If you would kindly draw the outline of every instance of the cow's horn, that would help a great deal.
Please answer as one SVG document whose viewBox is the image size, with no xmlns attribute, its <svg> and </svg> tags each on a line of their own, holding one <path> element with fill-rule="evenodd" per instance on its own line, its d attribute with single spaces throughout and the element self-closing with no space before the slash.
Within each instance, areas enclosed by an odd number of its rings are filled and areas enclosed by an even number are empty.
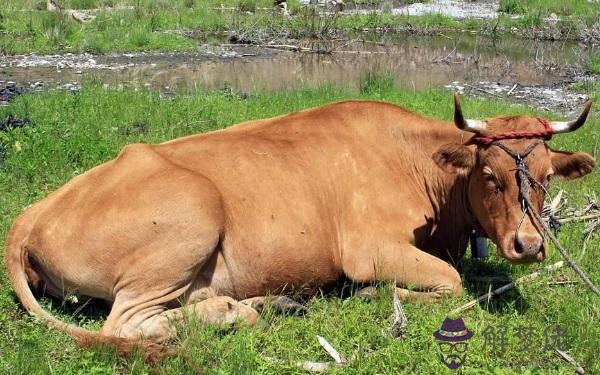
<svg viewBox="0 0 600 375">
<path fill-rule="evenodd" d="M 454 121 L 457 127 L 462 130 L 479 134 L 485 132 L 487 126 L 486 122 L 479 120 L 464 119 L 462 111 L 459 97 L 456 92 L 454 95 L 454 104 L 455 108 L 454 115 Z"/>
<path fill-rule="evenodd" d="M 591 108 L 592 102 L 593 101 L 589 100 L 585 104 L 583 110 L 577 119 L 568 122 L 552 121 L 551 120 L 550 125 L 555 133 L 564 133 L 571 132 L 576 130 L 584 124 Z"/>
</svg>

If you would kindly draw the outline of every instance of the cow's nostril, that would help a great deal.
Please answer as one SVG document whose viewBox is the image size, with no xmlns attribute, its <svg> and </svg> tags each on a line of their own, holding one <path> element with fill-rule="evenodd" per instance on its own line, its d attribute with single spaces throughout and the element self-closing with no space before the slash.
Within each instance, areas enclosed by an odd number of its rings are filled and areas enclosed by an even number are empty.
<svg viewBox="0 0 600 375">
<path fill-rule="evenodd" d="M 537 255 L 538 252 L 541 251 L 542 243 L 541 239 L 536 236 L 517 236 L 515 240 L 515 251 L 519 254 L 527 256 L 532 256 Z"/>
</svg>

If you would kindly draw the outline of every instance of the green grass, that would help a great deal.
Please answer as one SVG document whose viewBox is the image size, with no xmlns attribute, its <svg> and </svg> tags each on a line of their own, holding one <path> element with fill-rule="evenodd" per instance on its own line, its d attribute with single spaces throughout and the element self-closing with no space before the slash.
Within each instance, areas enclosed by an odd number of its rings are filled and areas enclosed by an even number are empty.
<svg viewBox="0 0 600 375">
<path fill-rule="evenodd" d="M 336 295 L 318 296 L 307 301 L 308 315 L 302 318 L 263 314 L 263 326 L 230 332 L 194 325 L 187 327 L 173 345 L 181 349 L 182 355 L 168 359 L 151 368 L 138 355 L 126 359 L 118 358 L 110 348 L 78 349 L 66 335 L 47 330 L 40 321 L 27 315 L 16 301 L 3 268 L 0 269 L 0 373 L 7 374 L 192 374 L 197 367 L 210 374 L 267 373 L 303 373 L 290 363 L 301 360 L 328 361 L 327 355 L 316 341 L 316 334 L 324 336 L 345 356 L 357 355 L 355 361 L 335 373 L 354 374 L 432 374 L 451 373 L 437 361 L 432 332 L 438 329 L 447 312 L 488 289 L 487 283 L 466 284 L 465 296 L 432 305 L 404 304 L 409 321 L 408 337 L 398 340 L 390 336 L 388 317 L 392 311 L 389 285 L 380 285 L 375 299 L 367 303 L 356 298 L 344 299 Z M 25 206 L 42 198 L 77 174 L 114 157 L 125 144 L 136 142 L 159 142 L 190 134 L 223 128 L 244 120 L 268 117 L 341 99 L 358 97 L 381 99 L 401 104 L 414 111 L 439 118 L 452 119 L 451 93 L 435 90 L 414 93 L 397 89 L 389 79 L 371 75 L 363 78 L 360 95 L 330 87 L 273 94 L 257 94 L 245 99 L 221 91 L 200 91 L 164 102 L 156 92 L 104 89 L 94 84 L 86 84 L 77 95 L 57 91 L 22 95 L 7 107 L 0 107 L 0 120 L 11 114 L 30 119 L 30 126 L 0 133 L 0 144 L 7 150 L 0 172 L 0 240 L 2 244 L 12 221 Z M 466 312 L 462 316 L 475 335 L 470 342 L 468 361 L 461 374 L 571 374 L 573 369 L 554 354 L 537 347 L 528 353 L 517 353 L 516 340 L 512 339 L 506 353 L 495 355 L 484 352 L 482 332 L 487 326 L 513 329 L 519 325 L 533 325 L 540 335 L 547 326 L 558 324 L 566 330 L 568 351 L 591 373 L 600 373 L 600 363 L 597 359 L 600 348 L 600 303 L 583 285 L 547 286 L 549 280 L 562 277 L 577 281 L 577 275 L 565 268 L 550 276 L 544 276 Z M 594 254 L 600 243 L 600 235 L 594 234 L 585 256 L 581 256 L 583 224 L 567 224 L 560 233 L 560 239 L 596 283 L 600 283 L 600 265 Z M 77 305 L 43 299 L 43 305 L 61 318 L 95 330 L 100 326 L 107 310 L 95 304 L 79 309 Z M 506 275 L 514 278 L 531 272 L 536 266 L 513 266 L 494 255 L 482 265 L 465 258 L 460 267 L 462 275 Z M 585 127 L 573 134 L 556 137 L 551 144 L 560 149 L 592 151 L 598 139 L 599 119 L 594 115 Z M 525 109 L 496 101 L 464 99 L 463 108 L 468 117 L 485 117 L 498 114 L 535 113 L 532 109 Z M 556 183 L 552 189 L 564 188 L 569 192 L 571 204 L 582 204 L 584 194 L 598 194 L 600 174 L 597 170 L 584 179 L 568 183 Z M 551 251 L 547 264 L 560 260 L 555 251 Z M 265 357 L 279 358 L 283 363 L 268 362 Z"/>
<path fill-rule="evenodd" d="M 600 54 L 596 54 L 592 56 L 591 55 L 589 66 L 589 71 L 592 73 L 596 74 L 600 74 Z"/>
<path fill-rule="evenodd" d="M 524 14 L 541 13 L 544 17 L 554 13 L 559 16 L 574 16 L 597 17 L 600 6 L 599 2 L 584 0 L 500 0 L 499 11 L 511 14 Z"/>
<path fill-rule="evenodd" d="M 554 35 L 574 38 L 581 34 L 581 29 L 596 22 L 600 4 L 590 3 L 588 12 L 584 12 L 573 6 L 573 14 L 578 18 L 562 20 L 553 26 L 542 21 L 547 8 L 519 6 L 525 16 L 517 19 L 502 15 L 497 21 L 472 19 L 460 22 L 442 15 L 406 16 L 392 16 L 389 12 L 346 15 L 342 16 L 320 15 L 300 7 L 298 0 L 289 0 L 289 8 L 295 15 L 288 19 L 258 8 L 270 8 L 272 0 L 70 0 L 62 2 L 68 8 L 99 8 L 93 21 L 81 24 L 63 15 L 46 11 L 44 2 L 33 0 L 5 0 L 0 3 L 0 54 L 88 52 L 95 53 L 149 51 L 195 51 L 200 43 L 221 42 L 225 40 L 224 32 L 253 32 L 269 40 L 280 38 L 319 38 L 330 37 L 332 33 L 343 34 L 363 29 L 406 30 L 425 32 L 452 30 L 468 30 L 490 34 L 517 28 L 519 35 L 525 35 L 522 30 L 530 28 L 546 30 Z M 242 11 L 223 11 L 217 10 L 222 4 L 227 7 L 236 7 Z M 506 12 L 517 12 L 516 8 L 506 5 Z"/>
</svg>

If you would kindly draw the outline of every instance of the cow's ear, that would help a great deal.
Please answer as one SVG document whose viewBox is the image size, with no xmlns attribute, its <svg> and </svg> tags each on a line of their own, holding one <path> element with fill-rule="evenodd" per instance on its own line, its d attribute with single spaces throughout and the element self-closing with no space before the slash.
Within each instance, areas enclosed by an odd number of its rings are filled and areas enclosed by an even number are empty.
<svg viewBox="0 0 600 375">
<path fill-rule="evenodd" d="M 557 151 L 551 150 L 551 161 L 555 176 L 569 180 L 578 178 L 586 175 L 592 171 L 595 166 L 595 161 L 593 157 L 586 153 L 580 152 L 571 153 L 569 152 Z"/>
<path fill-rule="evenodd" d="M 441 146 L 432 156 L 432 158 L 441 169 L 449 173 L 467 174 L 471 170 L 475 163 L 474 153 L 465 145 L 455 143 L 451 143 Z"/>
</svg>

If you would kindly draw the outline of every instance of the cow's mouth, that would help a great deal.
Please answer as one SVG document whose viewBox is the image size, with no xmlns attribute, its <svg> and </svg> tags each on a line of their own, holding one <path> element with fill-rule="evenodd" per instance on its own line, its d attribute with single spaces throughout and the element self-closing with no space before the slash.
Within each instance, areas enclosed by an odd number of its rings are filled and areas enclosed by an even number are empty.
<svg viewBox="0 0 600 375">
<path fill-rule="evenodd" d="M 504 237 L 501 246 L 499 246 L 499 252 L 501 256 L 514 263 L 527 263 L 542 262 L 546 257 L 547 253 L 545 240 L 539 234 L 531 235 L 520 235 L 518 239 L 514 233 Z"/>
</svg>

